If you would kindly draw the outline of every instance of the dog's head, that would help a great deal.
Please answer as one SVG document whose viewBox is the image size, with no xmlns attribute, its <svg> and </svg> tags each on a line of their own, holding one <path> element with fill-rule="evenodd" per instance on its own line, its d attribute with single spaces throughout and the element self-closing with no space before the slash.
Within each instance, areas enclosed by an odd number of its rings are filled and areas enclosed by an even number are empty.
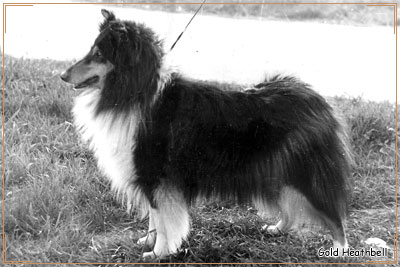
<svg viewBox="0 0 400 267">
<path fill-rule="evenodd" d="M 69 83 L 74 84 L 74 88 L 80 88 L 89 87 L 110 90 L 114 90 L 118 85 L 119 91 L 131 91 L 130 95 L 144 94 L 144 90 L 154 83 L 161 63 L 161 59 L 163 55 L 161 44 L 152 31 L 143 25 L 134 22 L 122 21 L 116 18 L 113 13 L 103 9 L 102 14 L 105 19 L 100 25 L 100 32 L 89 52 L 85 57 L 76 63 L 61 74 L 61 79 Z M 136 92 L 136 94 L 132 94 L 132 90 Z"/>
</svg>

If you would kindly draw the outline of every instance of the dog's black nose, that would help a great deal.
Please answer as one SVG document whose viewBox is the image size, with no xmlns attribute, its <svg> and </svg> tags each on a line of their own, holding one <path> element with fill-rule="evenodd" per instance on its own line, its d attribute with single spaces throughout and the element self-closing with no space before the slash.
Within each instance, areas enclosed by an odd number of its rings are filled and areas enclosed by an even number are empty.
<svg viewBox="0 0 400 267">
<path fill-rule="evenodd" d="M 60 77 L 63 81 L 67 82 L 68 78 L 68 76 L 67 71 L 63 71 L 65 72 L 61 73 Z"/>
</svg>

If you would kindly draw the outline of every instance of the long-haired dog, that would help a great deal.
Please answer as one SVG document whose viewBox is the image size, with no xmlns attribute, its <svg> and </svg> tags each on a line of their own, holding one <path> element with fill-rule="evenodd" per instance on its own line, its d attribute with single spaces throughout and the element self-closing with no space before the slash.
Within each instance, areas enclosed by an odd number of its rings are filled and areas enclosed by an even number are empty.
<svg viewBox="0 0 400 267">
<path fill-rule="evenodd" d="M 326 227 L 332 232 L 334 247 L 347 248 L 344 226 L 344 221 L 347 211 L 347 179 L 350 173 L 349 156 L 344 130 L 326 101 L 306 84 L 294 78 L 277 76 L 257 84 L 250 90 L 226 90 L 227 84 L 207 82 L 185 78 L 176 73 L 168 73 L 163 64 L 164 54 L 161 43 L 152 30 L 139 23 L 118 20 L 111 11 L 101 10 L 105 19 L 100 26 L 100 32 L 88 54 L 61 75 L 62 79 L 78 88 L 85 88 L 75 100 L 73 111 L 74 120 L 77 128 L 96 156 L 99 167 L 110 180 L 112 187 L 120 198 L 127 201 L 129 207 L 135 207 L 149 215 L 149 233 L 137 243 L 154 247 L 153 251 L 145 253 L 143 257 L 163 257 L 176 252 L 188 234 L 190 222 L 188 208 L 201 199 L 232 200 L 239 204 L 253 203 L 260 213 L 280 213 L 280 222 L 266 229 L 272 233 L 284 232 L 310 221 Z"/>
</svg>

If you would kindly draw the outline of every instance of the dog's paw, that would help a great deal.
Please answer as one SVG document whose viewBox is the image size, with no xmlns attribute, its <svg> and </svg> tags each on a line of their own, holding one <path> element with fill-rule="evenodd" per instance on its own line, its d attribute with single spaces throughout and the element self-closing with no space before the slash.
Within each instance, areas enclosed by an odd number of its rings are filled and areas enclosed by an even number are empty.
<svg viewBox="0 0 400 267">
<path fill-rule="evenodd" d="M 143 246 L 153 247 L 155 243 L 156 238 L 155 235 L 155 234 L 147 234 L 147 235 L 139 239 L 138 238 L 137 244 Z"/>
<path fill-rule="evenodd" d="M 151 252 L 147 252 L 143 253 L 142 257 L 145 259 L 155 259 L 159 257 L 153 252 L 155 251 L 149 251 Z"/>
<path fill-rule="evenodd" d="M 273 225 L 264 225 L 262 228 L 263 231 L 265 231 L 270 234 L 275 235 L 282 234 L 281 230 L 277 227 L 279 226 Z"/>
<path fill-rule="evenodd" d="M 165 251 L 160 251 L 158 252 L 154 250 L 152 251 L 143 253 L 142 257 L 145 259 L 163 259 L 170 255 L 167 250 Z"/>
</svg>

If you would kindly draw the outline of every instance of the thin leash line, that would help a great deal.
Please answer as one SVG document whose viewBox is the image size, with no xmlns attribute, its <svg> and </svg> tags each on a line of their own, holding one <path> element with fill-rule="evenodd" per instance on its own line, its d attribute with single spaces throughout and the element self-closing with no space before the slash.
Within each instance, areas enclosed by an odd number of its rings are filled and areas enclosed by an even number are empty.
<svg viewBox="0 0 400 267">
<path fill-rule="evenodd" d="M 194 14 L 190 20 L 187 24 L 183 31 L 180 34 L 176 40 L 173 44 L 170 49 L 171 52 L 173 48 L 174 48 L 176 44 L 179 40 L 190 24 L 194 18 L 200 10 L 206 1 L 207 0 L 204 0 L 200 6 Z"/>
</svg>

